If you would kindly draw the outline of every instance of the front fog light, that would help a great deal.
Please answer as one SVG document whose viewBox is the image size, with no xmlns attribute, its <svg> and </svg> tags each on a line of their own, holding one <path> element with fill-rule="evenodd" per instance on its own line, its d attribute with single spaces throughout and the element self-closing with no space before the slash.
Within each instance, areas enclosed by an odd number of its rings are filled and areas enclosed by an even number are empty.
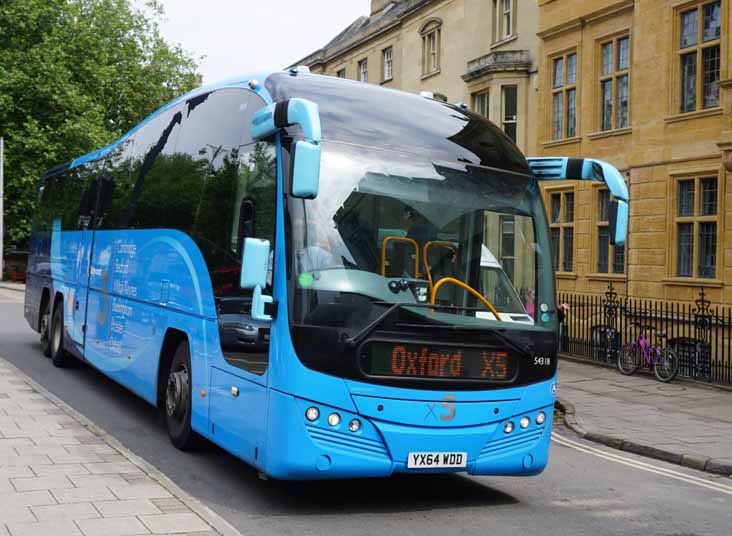
<svg viewBox="0 0 732 536">
<path fill-rule="evenodd" d="M 504 433 L 509 434 L 514 430 L 514 426 L 513 422 L 510 422 L 510 421 L 506 423 L 504 427 Z"/>
<path fill-rule="evenodd" d="M 352 419 L 349 424 L 349 431 L 354 433 L 358 431 L 359 430 L 361 426 L 361 422 L 357 419 Z"/>
<path fill-rule="evenodd" d="M 328 417 L 328 424 L 334 427 L 337 426 L 340 422 L 340 418 L 339 414 L 335 413 L 331 413 Z"/>
<path fill-rule="evenodd" d="M 536 423 L 539 425 L 541 425 L 545 422 L 546 418 L 546 414 L 543 412 L 539 412 L 537 415 L 536 419 Z"/>
<path fill-rule="evenodd" d="M 315 421 L 319 416 L 319 411 L 317 407 L 311 407 L 306 410 L 306 418 L 310 421 Z"/>
<path fill-rule="evenodd" d="M 526 429 L 530 425 L 530 421 L 529 417 L 523 417 L 520 421 L 520 426 L 522 429 Z"/>
</svg>

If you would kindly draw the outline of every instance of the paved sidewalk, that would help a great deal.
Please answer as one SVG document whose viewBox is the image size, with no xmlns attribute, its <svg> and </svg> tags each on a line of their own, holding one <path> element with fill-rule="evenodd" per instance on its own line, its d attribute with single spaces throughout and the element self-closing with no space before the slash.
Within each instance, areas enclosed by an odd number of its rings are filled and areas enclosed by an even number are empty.
<svg viewBox="0 0 732 536">
<path fill-rule="evenodd" d="M 239 534 L 229 524 L 180 489 L 157 470 L 127 450 L 116 440 L 37 384 L 0 357 L 0 536 L 47 535 L 104 536 L 161 534 L 230 535 Z"/>
<path fill-rule="evenodd" d="M 20 283 L 8 281 L 0 281 L 0 289 L 17 291 L 25 293 L 25 283 Z"/>
<path fill-rule="evenodd" d="M 627 377 L 612 369 L 574 362 L 562 359 L 559 366 L 558 406 L 565 411 L 565 424 L 587 439 L 599 442 L 612 447 L 719 474 L 732 475 L 732 391 L 676 380 L 666 385 L 647 375 L 640 373 Z"/>
</svg>

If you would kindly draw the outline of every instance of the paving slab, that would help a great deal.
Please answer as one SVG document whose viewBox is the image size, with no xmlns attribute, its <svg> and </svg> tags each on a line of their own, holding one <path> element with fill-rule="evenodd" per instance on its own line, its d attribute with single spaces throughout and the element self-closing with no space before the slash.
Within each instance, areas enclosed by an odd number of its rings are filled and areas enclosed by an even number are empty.
<svg viewBox="0 0 732 536">
<path fill-rule="evenodd" d="M 558 405 L 564 408 L 566 425 L 585 437 L 612 447 L 719 474 L 732 475 L 732 464 L 728 458 L 732 452 L 732 391 L 678 380 L 670 385 L 649 378 L 627 377 L 612 369 L 566 360 L 559 360 Z"/>
<path fill-rule="evenodd" d="M 0 536 L 46 535 L 63 536 L 119 536 L 153 534 L 207 534 L 233 536 L 240 533 L 219 516 L 182 490 L 155 468 L 132 453 L 111 436 L 0 357 Z"/>
</svg>

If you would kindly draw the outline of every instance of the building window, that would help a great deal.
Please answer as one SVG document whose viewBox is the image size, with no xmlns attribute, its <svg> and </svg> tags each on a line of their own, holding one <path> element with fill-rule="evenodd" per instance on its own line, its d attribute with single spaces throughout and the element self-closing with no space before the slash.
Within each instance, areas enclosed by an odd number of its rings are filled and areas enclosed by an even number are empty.
<svg viewBox="0 0 732 536">
<path fill-rule="evenodd" d="M 474 98 L 474 109 L 476 113 L 485 117 L 489 117 L 489 91 L 486 90 L 475 95 Z"/>
<path fill-rule="evenodd" d="M 383 50 L 383 81 L 390 81 L 393 77 L 393 50 L 391 46 Z"/>
<path fill-rule="evenodd" d="M 572 52 L 552 59 L 552 65 L 552 139 L 574 138 L 577 134 L 576 128 L 577 122 L 576 106 L 577 94 L 576 84 L 577 78 L 577 60 L 576 53 Z"/>
<path fill-rule="evenodd" d="M 598 215 L 596 224 L 597 230 L 597 242 L 598 246 L 597 269 L 597 273 L 604 273 L 623 274 L 625 270 L 625 247 L 620 245 L 613 246 L 610 242 L 610 235 L 609 220 L 611 195 L 607 189 L 597 189 Z"/>
<path fill-rule="evenodd" d="M 422 72 L 423 76 L 435 73 L 440 69 L 441 28 L 441 22 L 434 20 L 427 22 L 421 29 L 423 51 Z"/>
<path fill-rule="evenodd" d="M 550 195 L 550 224 L 552 253 L 556 271 L 573 272 L 574 193 L 574 192 L 570 190 L 562 192 L 552 192 Z"/>
<path fill-rule="evenodd" d="M 679 44 L 680 78 L 680 111 L 684 113 L 719 106 L 719 88 L 717 84 L 720 78 L 721 50 L 720 46 L 721 26 L 721 0 L 701 3 L 691 9 L 679 12 Z"/>
<path fill-rule="evenodd" d="M 347 69 L 343 68 L 337 71 L 337 77 L 340 78 L 345 79 L 346 77 L 346 70 Z"/>
<path fill-rule="evenodd" d="M 364 59 L 358 62 L 359 72 L 359 81 L 364 82 L 368 82 L 368 59 Z"/>
<path fill-rule="evenodd" d="M 629 80 L 630 58 L 630 40 L 628 36 L 621 36 L 610 41 L 602 43 L 600 47 L 601 62 L 600 83 L 601 105 L 600 130 L 604 131 L 629 127 Z"/>
<path fill-rule="evenodd" d="M 493 27 L 493 42 L 497 42 L 512 36 L 515 32 L 515 0 L 494 0 L 493 3 L 494 22 Z"/>
<path fill-rule="evenodd" d="M 515 251 L 515 220 L 514 216 L 500 216 L 501 247 L 500 250 L 500 262 L 504 271 L 512 282 L 514 281 Z"/>
<path fill-rule="evenodd" d="M 502 126 L 505 133 L 516 143 L 517 138 L 517 86 L 502 86 Z"/>
<path fill-rule="evenodd" d="M 717 254 L 718 205 L 719 201 L 717 177 L 695 177 L 679 179 L 676 184 L 675 222 L 677 251 L 676 258 L 676 275 L 679 277 L 716 278 Z"/>
</svg>

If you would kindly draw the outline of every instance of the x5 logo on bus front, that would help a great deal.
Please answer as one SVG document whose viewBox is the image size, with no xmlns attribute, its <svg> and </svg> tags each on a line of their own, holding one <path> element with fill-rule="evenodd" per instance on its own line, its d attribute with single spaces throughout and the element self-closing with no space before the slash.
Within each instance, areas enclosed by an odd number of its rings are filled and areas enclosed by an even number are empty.
<svg viewBox="0 0 732 536">
<path fill-rule="evenodd" d="M 452 402 L 456 400 L 454 395 L 446 395 L 441 404 L 443 411 L 438 414 L 437 402 L 427 402 L 427 412 L 425 416 L 425 420 L 431 419 L 444 421 L 446 422 L 454 419 L 456 412 L 456 407 Z"/>
</svg>

